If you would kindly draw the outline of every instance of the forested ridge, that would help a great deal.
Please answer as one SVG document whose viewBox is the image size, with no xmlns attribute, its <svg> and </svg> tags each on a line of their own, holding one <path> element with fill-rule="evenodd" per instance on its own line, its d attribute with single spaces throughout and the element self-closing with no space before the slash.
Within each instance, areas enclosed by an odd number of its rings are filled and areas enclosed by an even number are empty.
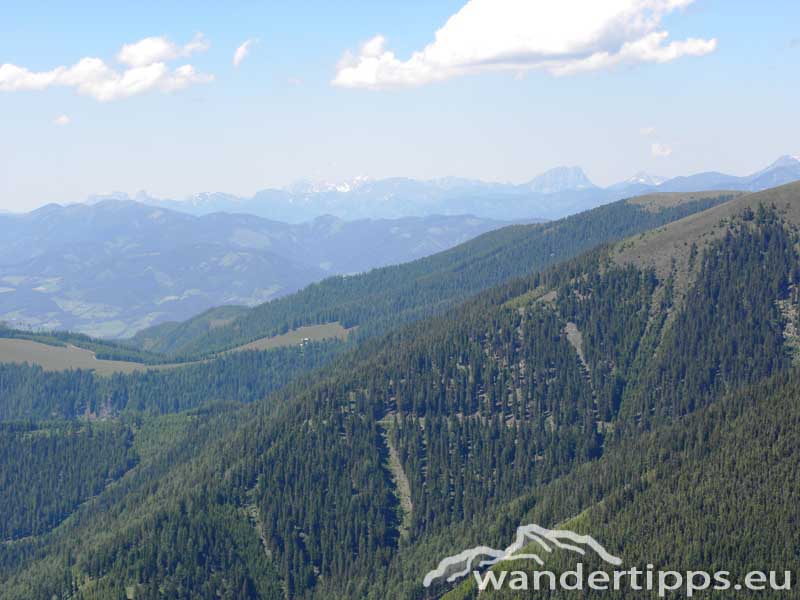
<svg viewBox="0 0 800 600">
<path fill-rule="evenodd" d="M 735 196 L 721 191 L 686 195 L 685 200 L 660 206 L 656 194 L 654 207 L 623 200 L 550 223 L 512 226 L 488 233 L 447 251 L 405 264 L 377 269 L 364 274 L 333 277 L 307 287 L 295 294 L 256 307 L 236 317 L 231 323 L 218 327 L 202 329 L 194 319 L 163 331 L 163 335 L 145 330 L 132 341 L 140 346 L 146 341 L 151 349 L 181 358 L 203 356 L 240 345 L 259 338 L 283 333 L 298 326 L 339 321 L 347 328 L 357 326 L 360 339 L 384 333 L 395 326 L 440 313 L 479 291 L 501 283 L 511 278 L 528 275 L 601 244 L 617 240 L 673 221 L 729 200 Z"/>
<path fill-rule="evenodd" d="M 506 544 L 519 523 L 563 524 L 596 537 L 634 563 L 655 561 L 684 568 L 724 563 L 729 568 L 797 568 L 800 546 L 796 531 L 800 508 L 795 498 L 798 451 L 796 432 L 798 375 L 793 364 L 800 267 L 797 227 L 782 208 L 763 204 L 714 226 L 714 239 L 665 275 L 645 266 L 615 264 L 613 247 L 602 247 L 542 271 L 497 285 L 447 312 L 391 330 L 330 361 L 315 377 L 294 379 L 251 406 L 218 405 L 174 415 L 157 414 L 191 407 L 191 401 L 141 417 L 131 406 L 121 425 L 131 432 L 136 464 L 58 527 L 36 529 L 37 535 L 0 546 L 0 571 L 5 597 L 135 598 L 432 598 L 446 590 L 424 590 L 421 577 L 442 557 L 478 543 Z M 410 497 L 403 503 L 389 456 L 394 451 L 408 481 Z M 680 272 L 690 272 L 685 294 L 676 292 Z M 11 455 L 4 466 L 24 458 Z"/>
<path fill-rule="evenodd" d="M 356 345 L 326 342 L 256 353 L 214 355 L 218 351 L 262 337 L 278 334 L 303 324 L 328 322 L 341 318 L 358 329 L 352 343 L 382 334 L 396 325 L 442 311 L 462 299 L 492 285 L 574 256 L 584 249 L 693 214 L 732 199 L 729 193 L 688 194 L 684 200 L 660 207 L 657 195 L 654 208 L 623 200 L 549 224 L 508 227 L 439 254 L 407 264 L 375 270 L 356 277 L 336 277 L 311 286 L 291 297 L 259 306 L 241 315 L 242 307 L 213 310 L 183 324 L 173 324 L 159 329 L 178 339 L 187 334 L 197 350 L 181 351 L 175 346 L 154 344 L 159 350 L 172 352 L 169 356 L 67 332 L 33 332 L 10 329 L 0 324 L 0 337 L 26 339 L 53 345 L 72 344 L 94 351 L 99 359 L 128 360 L 154 365 L 212 355 L 201 364 L 191 364 L 166 372 L 150 371 L 99 379 L 86 372 L 45 372 L 37 367 L 0 364 L 0 419 L 31 418 L 74 418 L 80 415 L 114 414 L 127 409 L 164 413 L 188 409 L 211 400 L 251 402 L 330 361 L 337 354 Z M 248 321 L 236 321 L 229 327 L 216 327 L 206 334 L 210 317 L 237 316 Z M 151 335 L 144 331 L 139 339 L 147 339 Z"/>
</svg>

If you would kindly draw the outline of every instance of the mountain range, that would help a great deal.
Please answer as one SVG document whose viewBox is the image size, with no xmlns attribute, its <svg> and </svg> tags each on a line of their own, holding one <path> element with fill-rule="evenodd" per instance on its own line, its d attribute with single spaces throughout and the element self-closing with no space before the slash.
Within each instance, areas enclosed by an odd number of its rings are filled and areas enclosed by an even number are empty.
<svg viewBox="0 0 800 600">
<path fill-rule="evenodd" d="M 619 201 L 559 220 L 542 224 L 516 225 L 485 234 L 447 251 L 408 263 L 385 267 L 350 277 L 331 277 L 288 296 L 232 314 L 211 310 L 177 325 L 169 324 L 144 329 L 127 342 L 139 350 L 153 351 L 179 358 L 201 358 L 305 325 L 318 325 L 336 321 L 353 330 L 353 337 L 359 339 L 380 336 L 398 325 L 445 312 L 474 293 L 515 277 L 525 276 L 536 270 L 572 257 L 594 246 L 641 232 L 731 199 L 737 194 L 730 192 L 654 194 Z"/>
<path fill-rule="evenodd" d="M 18 327 L 67 329 L 110 338 L 128 337 L 149 326 L 184 320 L 218 305 L 252 305 L 283 296 L 330 275 L 359 273 L 374 268 L 408 261 L 444 250 L 511 221 L 560 218 L 625 198 L 651 193 L 723 190 L 754 191 L 800 179 L 800 159 L 787 155 L 749 176 L 739 177 L 712 172 L 665 180 L 642 172 L 609 188 L 596 187 L 579 167 L 557 167 L 520 186 L 449 177 L 428 181 L 397 178 L 373 181 L 365 177 L 338 183 L 299 182 L 288 190 L 265 190 L 248 199 L 224 194 L 200 194 L 185 201 L 156 200 L 140 192 L 133 201 L 123 194 L 92 198 L 89 202 L 65 206 L 49 205 L 24 215 L 0 213 L 0 319 Z"/>
<path fill-rule="evenodd" d="M 235 342 L 288 325 L 337 320 L 359 327 L 347 342 L 304 343 L 275 350 L 223 353 L 181 366 L 103 378 L 85 370 L 46 371 L 35 365 L 0 364 L 0 579 L 4 598 L 143 599 L 456 600 L 521 597 L 512 590 L 478 592 L 475 579 L 426 581 L 425 575 L 463 548 L 502 548 L 526 523 L 592 537 L 627 570 L 654 564 L 660 573 L 725 572 L 732 584 L 752 580 L 748 573 L 774 571 L 780 584 L 796 572 L 800 507 L 800 368 L 798 227 L 800 223 L 800 182 L 756 193 L 648 194 L 545 225 L 506 227 L 428 258 L 350 278 L 332 278 L 265 306 L 217 342 Z M 562 574 L 580 562 L 588 573 L 602 567 L 597 557 L 565 546 L 547 553 L 547 570 Z M 631 600 L 657 595 L 624 585 L 617 597 Z M 512 568 L 530 573 L 538 564 L 519 557 Z M 766 598 L 790 597 L 783 589 L 762 592 Z M 561 589 L 547 597 L 572 598 L 576 594 Z"/>
<path fill-rule="evenodd" d="M 140 202 L 198 215 L 221 211 L 252 214 L 276 220 L 294 223 L 306 221 L 324 215 L 333 215 L 343 219 L 394 218 L 413 216 L 470 214 L 484 218 L 510 220 L 534 218 L 556 219 L 587 210 L 612 201 L 651 192 L 690 192 L 716 190 L 758 191 L 800 179 L 800 157 L 785 155 L 753 174 L 741 177 L 717 172 L 707 172 L 667 179 L 640 172 L 629 179 L 604 188 L 593 184 L 580 167 L 556 167 L 522 184 L 495 183 L 463 178 L 449 177 L 424 181 L 400 177 L 376 180 L 364 177 L 342 182 L 300 182 L 284 190 L 268 189 L 260 191 L 250 198 L 221 193 L 200 193 L 184 200 L 156 199 L 141 191 L 134 199 Z M 128 200 L 124 193 L 111 196 Z"/>
<path fill-rule="evenodd" d="M 404 262 L 444 250 L 507 223 L 468 216 L 435 216 L 346 221 L 327 215 L 302 224 L 288 224 L 243 214 L 218 213 L 198 216 L 123 200 L 105 200 L 89 205 L 49 205 L 24 215 L 0 214 L 0 322 L 37 329 L 67 329 L 104 337 L 124 337 L 152 324 L 185 319 L 216 305 L 253 305 L 290 293 L 330 275 L 357 273 L 381 266 Z"/>
</svg>

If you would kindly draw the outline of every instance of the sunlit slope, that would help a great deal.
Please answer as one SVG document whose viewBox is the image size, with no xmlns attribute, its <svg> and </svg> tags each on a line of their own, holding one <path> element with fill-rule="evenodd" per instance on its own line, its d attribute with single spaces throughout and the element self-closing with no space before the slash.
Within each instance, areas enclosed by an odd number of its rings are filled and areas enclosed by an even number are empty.
<svg viewBox="0 0 800 600">
<path fill-rule="evenodd" d="M 642 266 L 654 266 L 660 274 L 666 272 L 672 259 L 687 261 L 693 242 L 697 247 L 697 251 L 701 252 L 704 247 L 725 233 L 726 227 L 730 219 L 748 209 L 753 213 L 751 219 L 756 217 L 760 204 L 767 208 L 773 207 L 789 222 L 796 225 L 800 224 L 800 181 L 779 187 L 755 193 L 737 195 L 731 201 L 685 217 L 659 227 L 619 244 L 614 259 L 619 264 L 636 264 Z M 645 197 L 635 200 L 647 206 Z"/>
</svg>

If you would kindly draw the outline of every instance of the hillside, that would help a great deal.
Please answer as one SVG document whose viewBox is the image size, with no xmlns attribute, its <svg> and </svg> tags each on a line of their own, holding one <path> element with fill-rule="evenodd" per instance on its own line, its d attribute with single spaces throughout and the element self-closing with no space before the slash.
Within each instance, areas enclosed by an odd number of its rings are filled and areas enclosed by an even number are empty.
<svg viewBox="0 0 800 600">
<path fill-rule="evenodd" d="M 218 333 L 246 310 L 238 307 L 220 307 L 178 326 L 165 323 L 136 337 L 149 352 L 131 349 L 77 335 L 38 336 L 11 330 L 0 331 L 0 335 L 27 339 L 61 347 L 39 347 L 36 355 L 27 355 L 31 363 L 48 369 L 91 368 L 101 374 L 135 373 L 97 381 L 91 376 L 41 372 L 36 368 L 4 368 L 7 375 L 0 385 L 6 399 L 2 414 L 7 418 L 50 417 L 72 418 L 81 414 L 105 414 L 134 409 L 162 413 L 194 407 L 209 399 L 251 402 L 303 375 L 306 370 L 322 366 L 349 347 L 335 342 L 299 347 L 287 328 L 258 329 L 258 325 L 246 325 L 251 336 L 241 336 L 228 345 L 220 345 L 220 352 L 276 345 L 275 339 L 291 338 L 291 346 L 278 352 L 260 352 L 239 357 L 227 355 L 223 360 L 195 359 L 185 356 L 183 365 L 148 350 L 159 349 L 159 334 L 171 341 Z M 532 265 L 554 263 L 562 256 L 566 259 L 583 246 L 610 241 L 624 231 L 636 231 L 650 223 L 661 223 L 728 199 L 728 194 L 656 195 L 603 208 L 546 227 L 534 226 L 508 228 L 427 260 L 366 274 L 360 284 L 345 289 L 356 306 L 370 307 L 376 296 L 358 296 L 367 284 L 381 290 L 385 307 L 376 307 L 389 312 L 404 300 L 417 310 L 408 316 L 377 312 L 384 319 L 365 334 L 360 327 L 351 334 L 351 342 L 379 334 L 393 324 L 435 313 L 484 288 L 489 282 L 532 270 Z M 409 282 L 390 277 L 399 270 L 417 277 Z M 426 292 L 418 298 L 403 296 L 416 286 Z M 458 287 L 442 284 L 447 269 Z M 287 302 L 283 304 L 301 315 L 304 307 Z M 144 373 L 150 367 L 168 367 L 170 371 Z M 8 361 L 19 362 L 21 355 L 14 349 Z M 331 328 L 331 323 L 312 326 L 323 332 Z M 314 287 L 300 294 L 301 299 L 316 292 Z M 62 390 L 68 401 L 48 390 Z M 57 361 L 45 359 L 54 354 L 60 357 Z M 83 349 L 95 352 L 99 362 Z"/>
<path fill-rule="evenodd" d="M 346 327 L 358 327 L 360 336 L 367 337 L 384 333 L 393 326 L 442 312 L 470 295 L 514 277 L 523 276 L 576 255 L 592 247 L 664 224 L 730 199 L 734 196 L 726 191 L 665 196 L 655 195 L 630 201 L 621 201 L 548 224 L 512 226 L 486 234 L 450 250 L 406 264 L 376 270 L 356 276 L 330 278 L 283 299 L 261 305 L 239 315 L 231 322 L 220 326 L 204 327 L 205 314 L 168 329 L 145 330 L 131 340 L 134 347 L 180 356 L 203 356 L 303 325 L 340 321 Z"/>
<path fill-rule="evenodd" d="M 660 568 L 685 573 L 708 561 L 696 540 L 704 540 L 703 548 L 712 548 L 715 564 L 732 569 L 730 582 L 743 581 L 745 573 L 774 567 L 783 581 L 783 568 L 797 567 L 792 548 L 797 536 L 782 534 L 786 524 L 797 519 L 798 463 L 800 456 L 796 429 L 800 423 L 800 408 L 795 400 L 800 392 L 800 372 L 796 370 L 725 397 L 679 424 L 663 427 L 612 449 L 603 458 L 505 505 L 461 534 L 482 542 L 507 530 L 503 519 L 523 523 L 557 523 L 559 528 L 590 534 L 623 559 L 623 569 L 654 564 Z M 444 600 L 462 600 L 478 598 L 474 578 L 461 581 L 454 591 L 443 596 Z M 574 559 L 548 557 L 547 568 L 555 570 L 574 568 Z M 480 598 L 512 598 L 516 595 L 488 590 Z M 657 597 L 629 590 L 614 596 L 621 598 Z M 536 563 L 520 561 L 511 568 L 532 571 Z M 401 560 L 410 566 L 420 559 L 412 550 Z M 575 594 L 555 593 L 543 597 L 572 598 Z"/>
<path fill-rule="evenodd" d="M 793 366 L 792 330 L 798 313 L 798 185 L 739 202 L 721 223 L 716 208 L 672 224 L 670 246 L 659 231 L 593 250 L 566 262 L 491 288 L 451 310 L 365 341 L 312 377 L 305 377 L 250 406 L 151 418 L 150 444 L 159 419 L 170 419 L 180 435 L 162 435 L 164 454 L 147 452 L 144 444 L 132 459 L 140 462 L 53 529 L 55 518 L 32 527 L 33 536 L 0 545 L 0 569 L 9 598 L 49 597 L 106 598 L 133 592 L 136 597 L 213 598 L 426 598 L 421 577 L 444 556 L 479 543 L 502 544 L 525 519 L 550 527 L 560 523 L 595 535 L 633 564 L 651 560 L 681 568 L 782 569 L 797 565 L 797 505 L 783 490 L 794 483 L 797 374 Z M 619 263 L 618 254 L 640 242 L 657 254 Z M 30 524 L 33 505 L 14 505 L 14 523 Z M 682 249 L 665 268 L 658 270 L 662 248 Z M 27 456 L 22 446 L 4 460 L 12 467 Z M 681 263 L 686 262 L 683 293 L 677 291 Z M 709 238 L 708 243 L 691 252 L 691 241 Z M 34 495 L 46 482 L 26 482 Z"/>
<path fill-rule="evenodd" d="M 35 329 L 67 329 L 107 338 L 125 338 L 148 326 L 184 320 L 216 305 L 254 305 L 286 295 L 331 275 L 357 273 L 377 267 L 411 260 L 439 252 L 509 223 L 466 216 L 432 216 L 387 220 L 346 221 L 328 216 L 294 225 L 248 215 L 216 213 L 199 217 L 129 201 L 107 200 L 90 205 L 49 205 L 27 214 L 0 216 L 0 319 L 15 327 Z"/>
<path fill-rule="evenodd" d="M 740 195 L 731 201 L 665 225 L 620 245 L 615 261 L 620 265 L 633 264 L 640 266 L 653 266 L 660 273 L 665 273 L 669 266 L 669 262 L 675 257 L 687 258 L 692 242 L 697 246 L 697 252 L 701 252 L 705 247 L 725 233 L 728 222 L 735 216 L 749 211 L 748 219 L 754 218 L 759 209 L 759 205 L 774 207 L 791 223 L 800 223 L 800 205 L 795 201 L 800 190 L 800 183 L 791 183 L 779 187 L 756 193 Z M 640 202 L 646 205 L 644 197 Z"/>
</svg>

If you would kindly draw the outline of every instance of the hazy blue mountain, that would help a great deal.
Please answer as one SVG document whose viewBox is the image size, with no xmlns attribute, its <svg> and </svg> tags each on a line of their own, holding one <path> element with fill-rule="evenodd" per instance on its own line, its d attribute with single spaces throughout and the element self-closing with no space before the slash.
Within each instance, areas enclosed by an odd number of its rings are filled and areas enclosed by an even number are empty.
<svg viewBox="0 0 800 600">
<path fill-rule="evenodd" d="M 618 190 L 640 188 L 645 189 L 661 185 L 667 180 L 667 178 L 651 174 L 641 171 L 631 177 L 621 182 L 609 186 L 608 189 L 613 190 Z"/>
<path fill-rule="evenodd" d="M 557 167 L 546 172 L 538 176 L 526 185 L 531 191 L 544 194 L 550 194 L 573 190 L 591 189 L 596 187 L 589 179 L 580 167 L 575 166 L 571 167 Z"/>
<path fill-rule="evenodd" d="M 27 214 L 0 216 L 0 320 L 17 326 L 69 329 L 102 336 L 122 337 L 148 326 L 167 321 L 183 320 L 216 305 L 254 305 L 292 292 L 329 275 L 362 272 L 372 268 L 404 262 L 439 252 L 506 223 L 467 216 L 435 216 L 398 219 L 346 221 L 328 215 L 295 226 L 246 214 L 214 213 L 200 217 L 130 201 L 107 200 L 69 206 L 49 205 Z"/>
<path fill-rule="evenodd" d="M 662 191 L 669 192 L 685 191 L 710 188 L 723 189 L 739 189 L 741 178 L 735 176 L 717 172 L 704 172 L 687 176 L 679 176 L 668 180 L 657 187 Z"/>
<path fill-rule="evenodd" d="M 800 157 L 786 155 L 779 158 L 767 167 L 747 176 L 742 177 L 716 172 L 706 172 L 688 176 L 683 176 L 670 179 L 656 186 L 651 186 L 647 189 L 668 192 L 680 192 L 713 189 L 725 189 L 743 191 L 760 191 L 785 184 L 800 180 Z"/>
<path fill-rule="evenodd" d="M 300 223 L 326 214 L 349 220 L 371 218 L 398 218 L 411 216 L 472 214 L 483 218 L 513 220 L 534 218 L 557 219 L 617 200 L 652 192 L 708 191 L 722 189 L 746 191 L 757 191 L 800 180 L 800 159 L 787 155 L 755 173 L 743 177 L 716 172 L 707 172 L 668 179 L 641 172 L 626 180 L 604 188 L 595 186 L 580 167 L 556 167 L 522 184 L 487 182 L 467 178 L 447 177 L 423 181 L 400 177 L 377 180 L 361 177 L 346 181 L 332 182 L 300 181 L 284 190 L 270 189 L 259 191 L 251 197 L 238 197 L 221 193 L 198 194 L 182 201 L 156 199 L 141 193 L 136 199 L 149 204 L 197 215 L 220 211 L 251 214 L 288 223 Z"/>
<path fill-rule="evenodd" d="M 377 180 L 362 177 L 340 182 L 322 182 L 300 181 L 283 190 L 269 189 L 260 191 L 249 198 L 241 198 L 219 193 L 194 195 L 182 201 L 158 199 L 142 194 L 136 196 L 136 200 L 153 205 L 199 215 L 220 211 L 252 214 L 276 220 L 294 223 L 304 222 L 326 214 L 349 220 L 372 218 L 400 218 L 412 216 L 474 214 L 483 218 L 508 220 L 561 218 L 618 198 L 618 194 L 595 187 L 579 167 L 558 167 L 520 185 L 451 177 L 423 181 L 400 177 Z M 588 191 L 596 192 L 592 195 L 574 194 Z"/>
<path fill-rule="evenodd" d="M 783 155 L 777 159 L 767 167 L 751 175 L 751 178 L 755 179 L 767 174 L 772 171 L 787 168 L 794 170 L 800 169 L 800 155 Z"/>
<path fill-rule="evenodd" d="M 800 178 L 800 161 L 794 160 L 798 161 L 793 165 L 783 165 L 751 177 L 747 182 L 747 191 L 758 191 L 767 188 L 775 187 L 796 181 Z"/>
</svg>

